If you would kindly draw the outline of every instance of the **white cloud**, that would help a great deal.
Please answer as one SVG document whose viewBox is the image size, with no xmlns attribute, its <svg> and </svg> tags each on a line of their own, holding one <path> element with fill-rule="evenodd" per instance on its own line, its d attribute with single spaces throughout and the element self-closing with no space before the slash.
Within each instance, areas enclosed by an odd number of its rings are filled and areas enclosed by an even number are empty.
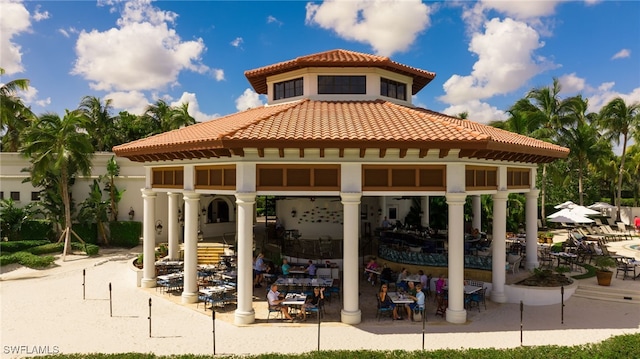
<svg viewBox="0 0 640 359">
<path fill-rule="evenodd" d="M 104 96 L 104 99 L 112 99 L 112 107 L 118 111 L 124 110 L 132 114 L 138 115 L 142 115 L 145 111 L 146 107 L 151 103 L 142 92 L 138 91 L 131 91 L 129 92 L 113 92 L 108 94 Z"/>
<path fill-rule="evenodd" d="M 467 102 L 450 106 L 443 110 L 442 112 L 449 115 L 457 117 L 460 113 L 467 112 L 468 114 L 467 119 L 477 122 L 484 123 L 488 123 L 492 121 L 503 121 L 509 118 L 506 113 L 487 103 L 476 100 L 472 100 Z"/>
<path fill-rule="evenodd" d="M 184 92 L 180 98 L 180 99 L 174 102 L 170 103 L 171 106 L 180 106 L 184 103 L 188 103 L 188 113 L 193 117 L 199 122 L 207 121 L 221 116 L 218 114 L 209 115 L 200 111 L 198 101 L 195 93 Z"/>
<path fill-rule="evenodd" d="M 271 15 L 270 14 L 267 18 L 267 23 L 269 24 L 274 23 L 278 25 L 278 26 L 282 26 L 283 24 L 283 22 L 282 22 L 273 16 Z"/>
<path fill-rule="evenodd" d="M 41 7 L 39 4 L 34 11 L 33 19 L 38 22 L 42 20 L 48 19 L 50 16 L 49 12 L 47 11 L 42 12 L 40 11 Z"/>
<path fill-rule="evenodd" d="M 632 52 L 628 49 L 623 49 L 621 50 L 615 54 L 613 56 L 611 59 L 618 59 L 630 57 L 631 53 Z"/>
<path fill-rule="evenodd" d="M 553 15 L 555 12 L 555 7 L 561 1 L 544 0 L 546 1 L 516 0 L 507 1 L 501 0 L 483 0 L 482 5 L 483 7 L 492 9 L 519 20 L 533 19 Z"/>
<path fill-rule="evenodd" d="M 478 55 L 478 60 L 473 66 L 472 74 L 465 76 L 455 74 L 442 85 L 446 93 L 438 99 L 449 104 L 458 104 L 491 97 L 500 94 L 506 94 L 523 86 L 530 78 L 544 70 L 555 67 L 552 63 L 535 54 L 535 50 L 543 47 L 544 43 L 540 41 L 538 33 L 526 24 L 509 18 L 502 20 L 495 18 L 485 24 L 485 32 L 473 34 L 468 50 Z"/>
<path fill-rule="evenodd" d="M 429 27 L 431 8 L 418 0 L 395 1 L 391 0 L 378 0 L 374 1 L 364 0 L 343 1 L 333 0 L 328 0 L 320 4 L 306 3 L 306 24 L 311 25 L 317 25 L 324 29 L 334 30 L 338 36 L 348 40 L 371 44 L 377 55 L 389 56 L 396 52 L 407 50 L 420 33 Z"/>
<path fill-rule="evenodd" d="M 585 87 L 585 79 L 577 76 L 574 72 L 570 74 L 567 74 L 559 77 L 558 79 L 561 86 L 561 92 L 566 93 L 576 93 L 582 91 Z"/>
<path fill-rule="evenodd" d="M 240 47 L 243 42 L 243 38 L 241 37 L 237 37 L 230 43 L 232 46 L 237 48 Z"/>
<path fill-rule="evenodd" d="M 591 112 L 597 112 L 609 102 L 617 97 L 621 98 L 629 105 L 636 102 L 640 102 L 640 86 L 627 93 L 621 93 L 614 90 L 615 82 L 604 82 L 588 96 L 589 101 L 588 104 L 588 110 Z"/>
<path fill-rule="evenodd" d="M 21 46 L 12 41 L 13 37 L 29 31 L 31 26 L 29 13 L 23 4 L 19 2 L 2 0 L 0 3 L 0 37 L 0 54 L 3 54 L 0 58 L 0 65 L 5 71 L 7 76 L 25 71 L 22 64 L 22 55 Z"/>
<path fill-rule="evenodd" d="M 200 62 L 202 54 L 205 50 L 203 40 L 183 41 L 171 26 L 177 17 L 174 12 L 160 10 L 150 5 L 149 1 L 139 0 L 126 3 L 120 18 L 117 20 L 118 28 L 112 28 L 102 32 L 95 30 L 88 32 L 82 30 L 76 43 L 77 58 L 72 73 L 89 80 L 91 89 L 109 91 L 135 91 L 161 89 L 177 85 L 178 74 L 184 70 L 190 70 L 201 74 L 211 72 L 209 68 Z M 214 72 L 214 77 L 219 78 L 220 74 Z"/>
<path fill-rule="evenodd" d="M 238 97 L 235 101 L 236 105 L 236 109 L 239 111 L 243 111 L 248 109 L 260 107 L 264 106 L 264 104 L 260 98 L 259 94 L 248 88 L 247 88 L 242 95 Z"/>
<path fill-rule="evenodd" d="M 40 107 L 44 107 L 51 104 L 51 98 L 49 97 L 42 99 L 38 97 L 38 92 L 37 88 L 33 86 L 29 86 L 26 90 L 19 90 L 17 94 L 22 100 L 26 105 L 35 105 Z"/>
<path fill-rule="evenodd" d="M 217 81 L 222 81 L 225 79 L 224 74 L 224 70 L 220 69 L 212 69 L 212 73 L 214 77 Z"/>
<path fill-rule="evenodd" d="M 61 28 L 57 30 L 60 33 L 64 36 L 68 38 L 70 38 L 72 34 L 78 34 L 79 32 L 76 28 L 72 27 L 70 27 L 67 29 Z"/>
</svg>

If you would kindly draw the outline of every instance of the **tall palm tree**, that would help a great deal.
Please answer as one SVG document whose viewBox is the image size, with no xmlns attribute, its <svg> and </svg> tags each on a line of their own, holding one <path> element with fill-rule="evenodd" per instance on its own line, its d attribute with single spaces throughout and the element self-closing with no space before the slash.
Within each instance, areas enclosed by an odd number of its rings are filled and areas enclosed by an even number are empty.
<svg viewBox="0 0 640 359">
<path fill-rule="evenodd" d="M 177 107 L 172 107 L 163 100 L 160 99 L 154 104 L 148 106 L 142 118 L 152 123 L 155 130 L 154 134 L 161 133 L 169 131 L 193 124 L 197 121 L 188 113 L 188 103 L 184 103 Z"/>
<path fill-rule="evenodd" d="M 188 112 L 189 103 L 182 103 L 177 107 L 173 107 L 171 118 L 171 122 L 169 125 L 169 130 L 177 129 L 183 127 L 191 125 L 196 123 L 195 118 L 190 115 Z"/>
<path fill-rule="evenodd" d="M 112 108 L 112 99 L 105 100 L 103 104 L 100 98 L 93 96 L 84 96 L 79 106 L 79 110 L 81 111 L 89 118 L 90 122 L 87 130 L 92 139 L 96 151 L 110 151 L 113 146 L 117 145 L 117 134 L 115 130 L 115 125 L 116 117 L 111 115 Z"/>
<path fill-rule="evenodd" d="M 622 151 L 618 177 L 616 198 L 617 216 L 617 220 L 620 221 L 622 183 L 625 164 L 626 150 L 629 139 L 633 137 L 638 137 L 640 132 L 640 103 L 636 102 L 628 106 L 622 98 L 618 97 L 609 102 L 601 109 L 598 121 L 599 126 L 603 133 L 603 137 L 609 141 L 618 145 L 622 142 Z"/>
<path fill-rule="evenodd" d="M 19 138 L 19 134 L 28 126 L 30 121 L 34 116 L 30 109 L 24 105 L 21 99 L 17 96 L 18 90 L 27 90 L 29 86 L 29 80 L 25 79 L 16 79 L 0 86 L 0 132 L 4 132 L 2 139 L 2 151 L 16 152 L 20 146 Z M 0 75 L 5 75 L 5 70 L 0 67 Z"/>
<path fill-rule="evenodd" d="M 65 238 L 63 260 L 70 247 L 70 234 L 72 226 L 71 217 L 71 202 L 69 192 L 69 178 L 73 177 L 78 171 L 85 175 L 90 175 L 93 148 L 89 135 L 84 131 L 88 126 L 89 120 L 83 112 L 78 110 L 72 111 L 66 110 L 62 119 L 56 113 L 47 113 L 39 117 L 34 125 L 25 130 L 21 151 L 24 156 L 30 159 L 31 165 L 31 180 L 33 184 L 42 183 L 44 177 L 52 173 L 59 176 L 60 191 L 65 211 Z"/>
<path fill-rule="evenodd" d="M 553 141 L 557 140 L 556 135 L 559 129 L 563 127 L 564 123 L 562 117 L 565 106 L 559 95 L 561 88 L 558 78 L 554 78 L 552 86 L 533 89 L 527 94 L 527 98 L 535 109 L 527 115 L 534 117 L 536 122 L 540 124 L 540 128 L 532 132 L 531 135 L 536 138 L 549 141 Z M 543 164 L 540 190 L 541 210 L 541 218 L 544 223 L 546 220 L 545 208 L 546 198 L 547 165 Z"/>
</svg>

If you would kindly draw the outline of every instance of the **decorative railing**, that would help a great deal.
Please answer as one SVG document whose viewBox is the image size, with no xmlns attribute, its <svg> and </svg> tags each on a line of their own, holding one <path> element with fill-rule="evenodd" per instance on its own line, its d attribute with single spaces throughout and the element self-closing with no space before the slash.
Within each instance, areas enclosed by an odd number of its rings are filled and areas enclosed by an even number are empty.
<svg viewBox="0 0 640 359">
<path fill-rule="evenodd" d="M 383 244 L 379 246 L 378 256 L 379 258 L 397 263 L 424 266 L 447 267 L 448 263 L 448 258 L 447 254 L 435 253 L 428 253 L 409 251 L 402 251 Z M 487 270 L 492 270 L 492 256 L 470 255 L 464 255 L 464 264 L 465 268 Z"/>
</svg>

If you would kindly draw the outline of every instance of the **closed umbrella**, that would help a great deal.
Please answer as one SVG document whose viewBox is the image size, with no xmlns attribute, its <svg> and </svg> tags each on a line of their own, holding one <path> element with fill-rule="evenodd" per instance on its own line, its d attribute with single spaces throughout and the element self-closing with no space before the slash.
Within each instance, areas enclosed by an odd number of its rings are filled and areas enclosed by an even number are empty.
<svg viewBox="0 0 640 359">
<path fill-rule="evenodd" d="M 561 223 L 579 224 L 580 223 L 590 223 L 594 222 L 593 220 L 570 210 L 571 209 L 565 208 L 556 213 L 552 214 L 547 217 L 550 222 Z"/>
<path fill-rule="evenodd" d="M 575 205 L 575 203 L 571 201 L 568 201 L 564 202 L 553 207 L 556 209 L 561 209 L 568 208 L 573 205 Z"/>
</svg>

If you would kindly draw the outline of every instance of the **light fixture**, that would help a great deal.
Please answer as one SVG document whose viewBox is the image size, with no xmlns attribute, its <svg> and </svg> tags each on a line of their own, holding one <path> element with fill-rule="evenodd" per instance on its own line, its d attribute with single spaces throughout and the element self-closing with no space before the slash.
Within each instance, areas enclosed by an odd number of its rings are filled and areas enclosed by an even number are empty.
<svg viewBox="0 0 640 359">
<path fill-rule="evenodd" d="M 315 197 L 310 197 L 310 201 L 313 202 L 315 201 Z"/>
<path fill-rule="evenodd" d="M 133 220 L 135 213 L 134 209 L 132 208 L 134 207 L 130 207 L 130 211 L 128 212 L 129 218 L 129 220 Z"/>
<path fill-rule="evenodd" d="M 292 217 L 295 218 L 297 213 L 295 209 L 292 209 L 291 214 Z"/>
<path fill-rule="evenodd" d="M 197 233 L 197 238 L 199 242 L 203 241 L 204 237 L 203 236 L 203 232 L 199 229 Z"/>
<path fill-rule="evenodd" d="M 163 227 L 162 225 L 162 221 L 157 219 L 155 227 L 157 235 L 161 235 Z"/>
<path fill-rule="evenodd" d="M 203 216 L 206 216 L 207 212 L 206 208 L 204 207 L 202 207 L 201 212 Z"/>
</svg>

